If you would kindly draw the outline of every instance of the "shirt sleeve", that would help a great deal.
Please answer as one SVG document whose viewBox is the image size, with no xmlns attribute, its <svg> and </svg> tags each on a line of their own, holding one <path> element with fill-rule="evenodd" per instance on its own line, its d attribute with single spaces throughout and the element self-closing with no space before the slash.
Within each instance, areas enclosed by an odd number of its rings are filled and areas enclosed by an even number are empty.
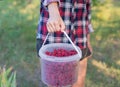
<svg viewBox="0 0 120 87">
<path fill-rule="evenodd" d="M 60 6 L 61 5 L 60 0 L 43 0 L 43 2 L 42 2 L 45 7 L 47 7 L 50 3 L 54 2 L 58 2 L 58 6 Z"/>
<path fill-rule="evenodd" d="M 91 1 L 93 0 L 86 0 L 87 13 L 88 26 L 88 31 L 89 33 L 94 32 L 93 27 L 91 23 Z"/>
</svg>

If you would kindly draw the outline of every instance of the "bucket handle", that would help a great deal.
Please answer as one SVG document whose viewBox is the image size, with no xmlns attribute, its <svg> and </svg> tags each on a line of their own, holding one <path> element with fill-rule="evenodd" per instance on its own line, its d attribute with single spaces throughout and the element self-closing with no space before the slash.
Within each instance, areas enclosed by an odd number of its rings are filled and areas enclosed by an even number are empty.
<svg viewBox="0 0 120 87">
<path fill-rule="evenodd" d="M 83 56 L 79 54 L 81 54 L 78 49 L 72 41 L 65 31 L 62 31 L 70 42 L 74 48 L 77 52 L 80 58 Z M 45 43 L 50 33 L 48 33 L 42 45 L 42 47 Z"/>
</svg>

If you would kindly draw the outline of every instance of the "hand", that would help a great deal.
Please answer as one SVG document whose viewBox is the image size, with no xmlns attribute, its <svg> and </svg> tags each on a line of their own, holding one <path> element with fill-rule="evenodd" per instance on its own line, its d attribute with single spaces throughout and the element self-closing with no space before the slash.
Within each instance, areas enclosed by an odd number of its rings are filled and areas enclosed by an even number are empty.
<svg viewBox="0 0 120 87">
<path fill-rule="evenodd" d="M 60 15 L 58 8 L 57 3 L 54 2 L 54 3 L 49 4 L 48 7 L 49 14 L 49 18 L 47 22 L 47 28 L 48 32 L 53 32 L 60 31 L 64 31 L 65 29 L 65 25 Z"/>
<path fill-rule="evenodd" d="M 64 31 L 65 29 L 65 25 L 62 19 L 59 15 L 54 15 L 56 16 L 50 16 L 47 22 L 47 26 L 48 32 L 53 32 L 60 31 Z"/>
</svg>

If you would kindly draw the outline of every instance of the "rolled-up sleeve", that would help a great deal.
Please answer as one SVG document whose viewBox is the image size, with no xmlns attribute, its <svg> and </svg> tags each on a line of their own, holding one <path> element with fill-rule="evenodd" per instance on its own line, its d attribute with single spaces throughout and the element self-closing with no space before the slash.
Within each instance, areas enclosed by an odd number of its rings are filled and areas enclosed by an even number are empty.
<svg viewBox="0 0 120 87">
<path fill-rule="evenodd" d="M 45 7 L 47 7 L 50 3 L 54 2 L 58 2 L 58 6 L 60 6 L 61 5 L 60 0 L 43 0 L 43 2 L 42 2 Z"/>
<path fill-rule="evenodd" d="M 94 32 L 93 25 L 92 27 L 91 20 L 91 1 L 93 0 L 86 0 L 87 2 L 86 6 L 87 8 L 87 14 L 88 24 L 88 28 L 89 30 L 88 31 L 89 33 Z"/>
</svg>

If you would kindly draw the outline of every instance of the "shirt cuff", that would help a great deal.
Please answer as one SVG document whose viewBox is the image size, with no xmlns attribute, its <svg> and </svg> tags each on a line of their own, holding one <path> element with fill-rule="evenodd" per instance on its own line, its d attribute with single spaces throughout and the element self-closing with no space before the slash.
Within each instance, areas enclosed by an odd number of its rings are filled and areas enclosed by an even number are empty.
<svg viewBox="0 0 120 87">
<path fill-rule="evenodd" d="M 45 7 L 49 5 L 50 3 L 54 2 L 58 2 L 58 6 L 60 6 L 61 5 L 60 0 L 44 0 L 43 4 Z"/>
<path fill-rule="evenodd" d="M 92 24 L 89 24 L 88 27 L 89 32 L 88 30 L 89 33 L 95 32 L 94 31 Z"/>
</svg>

